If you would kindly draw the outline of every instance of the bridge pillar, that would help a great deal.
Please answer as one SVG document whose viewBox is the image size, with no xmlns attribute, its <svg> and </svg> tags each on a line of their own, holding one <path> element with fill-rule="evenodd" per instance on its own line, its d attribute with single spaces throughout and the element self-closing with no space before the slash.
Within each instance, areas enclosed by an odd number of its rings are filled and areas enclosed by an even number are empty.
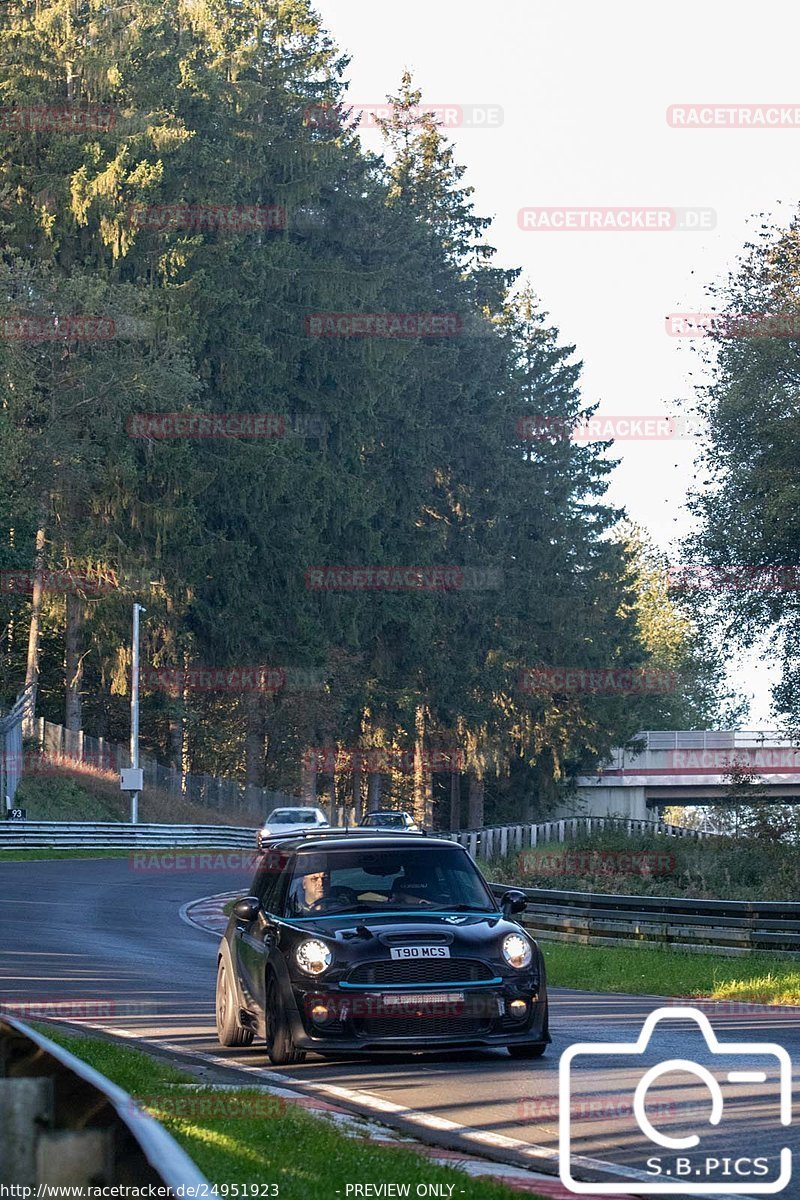
<svg viewBox="0 0 800 1200">
<path fill-rule="evenodd" d="M 575 801 L 564 803 L 564 813 L 559 811 L 559 816 L 573 815 L 594 817 L 611 816 L 623 816 L 638 820 L 647 820 L 656 819 L 656 812 L 647 808 L 644 786 L 602 786 L 578 787 Z M 573 813 L 567 813 L 568 806 L 574 809 Z"/>
</svg>

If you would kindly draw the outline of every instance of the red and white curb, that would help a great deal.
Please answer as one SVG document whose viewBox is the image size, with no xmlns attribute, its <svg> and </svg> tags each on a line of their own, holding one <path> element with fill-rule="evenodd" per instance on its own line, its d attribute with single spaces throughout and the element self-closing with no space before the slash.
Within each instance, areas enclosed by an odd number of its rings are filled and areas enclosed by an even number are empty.
<svg viewBox="0 0 800 1200">
<path fill-rule="evenodd" d="M 182 906 L 178 913 L 182 920 L 200 930 L 221 938 L 224 933 L 229 919 L 224 912 L 224 908 L 227 903 L 242 896 L 242 891 L 222 893 L 192 901 Z"/>
<path fill-rule="evenodd" d="M 544 1176 L 533 1170 L 473 1156 L 463 1150 L 451 1150 L 429 1145 L 356 1115 L 335 1100 L 353 1103 L 374 1113 L 376 1118 L 394 1116 L 402 1117 L 405 1123 L 416 1125 L 422 1134 L 427 1130 L 458 1134 L 479 1152 L 481 1147 L 511 1151 L 540 1161 L 545 1158 L 557 1166 L 557 1153 L 544 1147 L 534 1147 L 521 1140 L 458 1125 L 443 1118 L 401 1106 L 370 1093 L 332 1085 L 303 1081 L 303 1093 L 279 1085 L 296 1081 L 272 1071 L 270 1077 L 276 1086 L 264 1086 L 262 1069 L 241 1064 L 231 1064 L 229 1060 L 210 1054 L 191 1052 L 191 1056 L 222 1066 L 258 1075 L 265 1090 L 289 1102 L 296 1103 L 321 1118 L 334 1121 L 344 1134 L 388 1146 L 406 1145 L 433 1162 L 457 1168 L 474 1177 L 488 1177 L 518 1191 L 536 1193 L 551 1200 L 574 1200 L 575 1193 L 569 1191 L 552 1175 Z M 184 905 L 180 910 L 181 920 L 215 937 L 222 937 L 229 918 L 223 911 L 226 904 L 240 896 L 242 892 L 226 892 L 202 898 Z M 187 1050 L 158 1041 L 159 1048 L 186 1055 Z M 633 1200 L 629 1194 L 619 1194 L 606 1200 Z"/>
</svg>

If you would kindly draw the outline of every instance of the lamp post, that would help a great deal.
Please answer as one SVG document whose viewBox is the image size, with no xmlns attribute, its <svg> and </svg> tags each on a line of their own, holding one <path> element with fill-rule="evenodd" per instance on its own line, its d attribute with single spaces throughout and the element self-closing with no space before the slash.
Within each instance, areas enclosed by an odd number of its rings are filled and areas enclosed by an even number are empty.
<svg viewBox="0 0 800 1200">
<path fill-rule="evenodd" d="M 131 765 L 134 770 L 139 770 L 139 620 L 140 614 L 147 611 L 139 604 L 133 603 L 132 669 L 131 712 L 131 730 L 130 749 Z M 131 793 L 131 824 L 138 824 L 138 802 L 139 794 L 138 790 Z"/>
</svg>

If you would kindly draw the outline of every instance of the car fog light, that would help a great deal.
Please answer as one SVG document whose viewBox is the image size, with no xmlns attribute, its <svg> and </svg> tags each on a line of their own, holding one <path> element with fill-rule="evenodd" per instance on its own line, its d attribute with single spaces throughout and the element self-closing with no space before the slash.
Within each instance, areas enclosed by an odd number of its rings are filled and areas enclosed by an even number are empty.
<svg viewBox="0 0 800 1200">
<path fill-rule="evenodd" d="M 331 1019 L 331 1013 L 327 1006 L 323 1004 L 315 1004 L 311 1010 L 311 1017 L 315 1024 L 325 1024 Z"/>
<path fill-rule="evenodd" d="M 508 1012 L 511 1018 L 519 1020 L 523 1018 L 526 1015 L 528 1007 L 526 1001 L 519 999 L 514 999 L 508 1005 Z"/>
</svg>

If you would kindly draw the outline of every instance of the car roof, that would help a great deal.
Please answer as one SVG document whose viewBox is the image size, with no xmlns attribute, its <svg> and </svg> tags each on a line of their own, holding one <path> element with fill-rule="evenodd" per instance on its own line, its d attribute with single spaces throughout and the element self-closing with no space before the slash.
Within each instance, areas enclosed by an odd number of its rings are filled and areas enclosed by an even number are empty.
<svg viewBox="0 0 800 1200">
<path fill-rule="evenodd" d="M 413 847 L 427 849 L 440 849 L 444 847 L 453 847 L 464 850 L 458 843 L 446 838 L 433 838 L 422 834 L 404 833 L 392 835 L 367 833 L 354 829 L 348 832 L 335 833 L 326 837 L 312 834 L 304 837 L 288 835 L 268 844 L 283 851 L 294 852 L 309 850 L 342 850 L 353 849 L 355 845 L 372 849 L 407 849 Z"/>
</svg>

